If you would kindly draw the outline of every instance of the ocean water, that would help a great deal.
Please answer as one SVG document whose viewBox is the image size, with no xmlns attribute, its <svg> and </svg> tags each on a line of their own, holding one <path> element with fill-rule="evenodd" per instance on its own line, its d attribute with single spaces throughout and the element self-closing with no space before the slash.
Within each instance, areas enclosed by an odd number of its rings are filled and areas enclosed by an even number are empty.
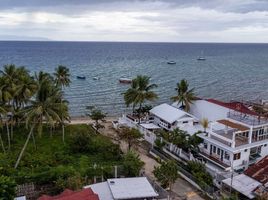
<svg viewBox="0 0 268 200">
<path fill-rule="evenodd" d="M 93 42 L 6 42 L 2 41 L 0 44 L 0 66 L 13 63 L 19 66 L 25 66 L 33 72 L 41 70 L 52 72 L 60 64 L 67 66 L 70 68 L 72 82 L 69 88 L 65 89 L 65 96 L 70 104 L 70 111 L 72 116 L 81 116 L 85 114 L 85 107 L 94 105 L 105 111 L 108 115 L 113 116 L 121 114 L 128 111 L 124 104 L 122 93 L 130 86 L 119 84 L 118 80 L 121 76 L 134 77 L 139 74 L 151 76 L 151 81 L 159 86 L 155 91 L 159 94 L 159 99 L 154 104 L 165 102 L 170 102 L 170 97 L 176 94 L 174 89 L 177 82 L 184 78 L 190 83 L 190 87 L 194 87 L 197 95 L 201 97 L 210 98 L 214 98 L 227 101 L 232 100 L 247 100 L 268 99 L 268 44 L 232 44 L 198 43 L 139 43 Z M 207 61 L 197 61 L 197 57 L 202 53 L 206 57 Z M 86 80 L 80 80 L 76 79 L 77 74 L 86 76 Z M 167 65 L 168 60 L 173 60 L 178 63 L 175 65 Z M 100 80 L 92 80 L 96 76 L 100 77 Z"/>
</svg>

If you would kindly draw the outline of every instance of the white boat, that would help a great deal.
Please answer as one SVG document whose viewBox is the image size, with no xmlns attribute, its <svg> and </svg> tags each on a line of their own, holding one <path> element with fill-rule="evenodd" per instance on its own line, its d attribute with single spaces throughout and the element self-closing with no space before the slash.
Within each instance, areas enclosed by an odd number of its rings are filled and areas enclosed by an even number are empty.
<svg viewBox="0 0 268 200">
<path fill-rule="evenodd" d="M 120 84 L 121 83 L 129 84 L 132 83 L 132 79 L 123 77 L 122 76 L 119 80 Z"/>
<path fill-rule="evenodd" d="M 205 61 L 206 59 L 203 55 L 204 54 L 202 50 L 201 55 L 202 56 L 200 56 L 196 59 L 199 61 Z"/>
<path fill-rule="evenodd" d="M 205 61 L 207 59 L 203 57 L 198 57 L 197 60 L 201 61 Z"/>
<path fill-rule="evenodd" d="M 100 77 L 95 76 L 94 78 L 93 76 L 93 80 L 100 80 Z"/>
<path fill-rule="evenodd" d="M 168 61 L 167 64 L 172 64 L 170 65 L 175 64 L 177 63 L 174 61 Z"/>
</svg>

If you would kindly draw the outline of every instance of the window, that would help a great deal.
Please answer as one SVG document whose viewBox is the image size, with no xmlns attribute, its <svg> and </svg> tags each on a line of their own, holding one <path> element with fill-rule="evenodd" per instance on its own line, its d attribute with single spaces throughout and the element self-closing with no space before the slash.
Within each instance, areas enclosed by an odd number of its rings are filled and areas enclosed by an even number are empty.
<svg viewBox="0 0 268 200">
<path fill-rule="evenodd" d="M 213 153 L 216 153 L 216 148 L 217 147 L 213 146 Z"/>
<path fill-rule="evenodd" d="M 234 160 L 239 160 L 241 156 L 241 153 L 238 153 L 234 154 Z"/>
<path fill-rule="evenodd" d="M 218 148 L 217 150 L 217 154 L 220 155 L 220 149 Z"/>
<path fill-rule="evenodd" d="M 208 146 L 207 143 L 205 143 L 203 144 L 205 149 L 207 149 Z"/>
<path fill-rule="evenodd" d="M 244 152 L 247 152 L 248 149 L 245 149 Z"/>
<path fill-rule="evenodd" d="M 264 147 L 268 146 L 266 145 L 268 144 L 264 144 Z"/>
<path fill-rule="evenodd" d="M 185 124 L 189 122 L 188 121 L 184 121 L 181 123 Z"/>
<path fill-rule="evenodd" d="M 230 159 L 230 155 L 226 152 L 225 152 L 224 157 L 227 161 L 228 160 Z"/>
</svg>

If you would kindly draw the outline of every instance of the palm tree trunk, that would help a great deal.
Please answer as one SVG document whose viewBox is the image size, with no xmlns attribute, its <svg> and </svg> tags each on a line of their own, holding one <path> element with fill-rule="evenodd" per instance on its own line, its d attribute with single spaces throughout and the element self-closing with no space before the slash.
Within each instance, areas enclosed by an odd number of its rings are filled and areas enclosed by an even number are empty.
<svg viewBox="0 0 268 200">
<path fill-rule="evenodd" d="M 13 119 L 12 117 L 11 124 L 11 129 L 10 127 L 11 134 L 11 138 L 13 141 Z"/>
<path fill-rule="evenodd" d="M 25 143 L 21 151 L 14 167 L 16 169 L 18 166 L 23 155 L 24 151 L 25 151 L 31 136 L 34 128 L 34 124 L 31 128 L 31 129 L 28 135 Z"/>
<path fill-rule="evenodd" d="M 6 152 L 5 149 L 4 145 L 1 134 L 0 132 L 0 141 L 2 148 L 3 152 L 5 153 Z"/>
<path fill-rule="evenodd" d="M 65 129 L 63 121 L 62 123 L 62 136 L 63 142 L 65 145 Z"/>
<path fill-rule="evenodd" d="M 32 134 L 32 138 L 35 150 L 37 150 L 37 148 L 34 134 Z"/>
<path fill-rule="evenodd" d="M 139 117 L 138 115 L 139 119 L 139 125 L 141 122 L 141 112 L 142 104 L 140 102 L 139 111 L 139 115 L 138 113 Z"/>
<path fill-rule="evenodd" d="M 8 146 L 8 150 L 10 150 L 10 135 L 8 123 L 6 123 L 7 132 Z"/>
</svg>

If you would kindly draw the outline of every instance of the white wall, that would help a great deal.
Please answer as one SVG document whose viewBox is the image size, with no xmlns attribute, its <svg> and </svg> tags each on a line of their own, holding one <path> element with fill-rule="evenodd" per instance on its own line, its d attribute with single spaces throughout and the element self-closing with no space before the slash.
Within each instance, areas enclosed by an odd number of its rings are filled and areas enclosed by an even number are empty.
<svg viewBox="0 0 268 200">
<path fill-rule="evenodd" d="M 198 101 L 194 101 L 194 102 L 191 106 L 190 112 L 188 112 L 201 120 L 203 118 L 208 118 L 209 121 L 215 121 L 217 120 L 226 118 L 229 111 L 229 109 L 218 105 L 207 101 L 205 100 L 196 100 Z"/>
<path fill-rule="evenodd" d="M 243 163 L 244 159 L 248 164 L 249 160 L 250 150 L 249 148 L 246 153 L 244 150 L 242 150 L 240 151 L 241 155 L 240 159 L 238 160 L 234 160 L 233 163 L 233 168 L 235 169 L 239 169 L 243 167 L 245 167 L 248 165 L 241 166 L 245 163 Z M 233 159 L 233 156 L 231 156 L 231 159 Z M 238 153 L 237 151 L 236 153 Z"/>
<path fill-rule="evenodd" d="M 261 151 L 261 157 L 266 157 L 264 156 L 268 155 L 268 142 L 266 148 L 263 144 Z"/>
</svg>

